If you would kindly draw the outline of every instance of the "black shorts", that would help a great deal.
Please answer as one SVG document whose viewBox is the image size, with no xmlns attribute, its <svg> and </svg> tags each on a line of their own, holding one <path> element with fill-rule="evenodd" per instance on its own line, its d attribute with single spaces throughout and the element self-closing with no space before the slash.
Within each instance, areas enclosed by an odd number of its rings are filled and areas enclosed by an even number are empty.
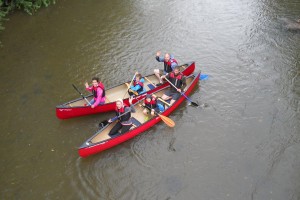
<svg viewBox="0 0 300 200">
<path fill-rule="evenodd" d="M 168 89 L 165 93 L 165 95 L 170 96 L 168 97 L 172 97 L 173 100 L 178 100 L 181 95 L 180 93 L 176 91 L 176 92 L 169 90 Z"/>
</svg>

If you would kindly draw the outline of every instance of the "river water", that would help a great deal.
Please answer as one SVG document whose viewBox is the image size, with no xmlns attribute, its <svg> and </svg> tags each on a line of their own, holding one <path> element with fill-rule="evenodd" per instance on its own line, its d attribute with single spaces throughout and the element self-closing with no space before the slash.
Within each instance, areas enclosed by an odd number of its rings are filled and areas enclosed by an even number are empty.
<svg viewBox="0 0 300 200">
<path fill-rule="evenodd" d="M 72 1 L 60 0 L 46 9 L 42 9 L 32 17 L 19 11 L 9 16 L 10 20 L 5 23 L 6 30 L 1 33 L 0 64 L 0 90 L 2 99 L 0 117 L 1 132 L 0 199 L 146 199 L 160 199 L 251 200 L 296 200 L 300 199 L 300 51 L 300 33 L 285 29 L 285 19 L 296 19 L 300 17 L 300 0 L 181 0 L 163 1 L 149 0 Z M 55 117 L 55 106 L 79 96 L 71 86 L 72 82 L 83 91 L 85 81 L 96 75 L 109 87 L 131 79 L 136 69 L 143 74 L 151 74 L 154 68 L 162 68 L 162 64 L 154 61 L 156 50 L 173 53 L 180 64 L 196 60 L 196 70 L 209 75 L 209 79 L 201 82 L 189 98 L 207 106 L 197 108 L 190 107 L 185 103 L 169 116 L 177 123 L 173 129 L 161 123 L 136 137 L 116 147 L 85 159 L 79 158 L 76 148 L 95 132 L 98 122 L 109 117 L 112 113 L 62 120 Z"/>
</svg>

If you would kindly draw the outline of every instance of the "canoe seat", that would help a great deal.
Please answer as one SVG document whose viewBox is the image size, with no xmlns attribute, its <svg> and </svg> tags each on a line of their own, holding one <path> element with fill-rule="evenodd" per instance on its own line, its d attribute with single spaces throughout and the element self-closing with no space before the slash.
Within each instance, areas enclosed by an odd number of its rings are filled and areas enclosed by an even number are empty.
<svg viewBox="0 0 300 200">
<path fill-rule="evenodd" d="M 147 85 L 150 90 L 151 90 L 156 88 L 151 84 L 149 84 Z"/>
<path fill-rule="evenodd" d="M 136 118 L 132 117 L 131 118 L 131 119 L 133 123 L 136 127 L 141 125 L 141 121 L 140 123 Z"/>
</svg>

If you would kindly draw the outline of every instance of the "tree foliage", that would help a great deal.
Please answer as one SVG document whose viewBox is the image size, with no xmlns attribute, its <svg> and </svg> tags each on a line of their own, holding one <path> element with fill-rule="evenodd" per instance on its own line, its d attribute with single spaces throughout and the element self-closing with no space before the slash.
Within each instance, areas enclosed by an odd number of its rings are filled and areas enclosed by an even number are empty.
<svg viewBox="0 0 300 200">
<path fill-rule="evenodd" d="M 6 17 L 8 13 L 16 9 L 23 10 L 29 14 L 31 15 L 35 13 L 38 9 L 42 7 L 46 7 L 50 5 L 51 3 L 55 4 L 55 0 L 0 0 L 0 30 L 1 32 L 4 28 L 3 25 L 3 21 L 7 19 L 4 17 Z"/>
</svg>

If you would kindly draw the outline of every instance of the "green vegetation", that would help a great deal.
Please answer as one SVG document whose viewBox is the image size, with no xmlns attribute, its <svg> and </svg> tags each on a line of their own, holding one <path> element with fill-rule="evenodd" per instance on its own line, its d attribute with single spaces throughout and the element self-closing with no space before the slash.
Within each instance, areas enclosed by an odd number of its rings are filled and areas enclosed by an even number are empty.
<svg viewBox="0 0 300 200">
<path fill-rule="evenodd" d="M 55 2 L 55 0 L 0 0 L 0 32 L 4 29 L 3 25 L 3 21 L 7 19 L 4 17 L 6 17 L 8 13 L 16 9 L 23 10 L 29 14 L 31 15 L 35 12 L 40 8 L 44 6 L 45 7 L 46 7 L 52 3 L 54 4 Z"/>
</svg>

